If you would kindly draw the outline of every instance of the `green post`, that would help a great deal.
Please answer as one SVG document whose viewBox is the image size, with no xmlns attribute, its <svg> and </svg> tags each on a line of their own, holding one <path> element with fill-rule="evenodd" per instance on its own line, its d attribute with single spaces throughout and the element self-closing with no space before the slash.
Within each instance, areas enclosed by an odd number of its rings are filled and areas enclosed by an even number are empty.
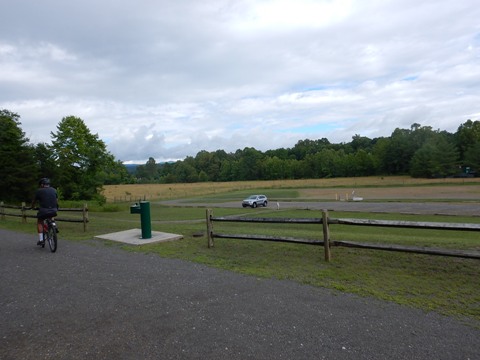
<svg viewBox="0 0 480 360">
<path fill-rule="evenodd" d="M 152 237 L 151 230 L 150 204 L 148 201 L 147 201 L 140 201 L 140 204 L 135 204 L 130 207 L 130 214 L 140 214 L 141 219 L 141 223 L 142 239 L 149 239 Z"/>
<path fill-rule="evenodd" d="M 141 220 L 142 238 L 145 239 L 149 239 L 152 237 L 151 230 L 151 225 L 150 206 L 150 202 L 146 201 L 141 201 L 140 204 L 140 214 Z"/>
</svg>

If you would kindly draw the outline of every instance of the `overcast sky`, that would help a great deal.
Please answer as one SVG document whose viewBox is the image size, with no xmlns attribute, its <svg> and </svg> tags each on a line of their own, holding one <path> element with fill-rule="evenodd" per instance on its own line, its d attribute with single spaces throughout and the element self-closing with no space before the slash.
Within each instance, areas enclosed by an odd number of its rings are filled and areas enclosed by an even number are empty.
<svg viewBox="0 0 480 360">
<path fill-rule="evenodd" d="M 32 143 L 51 142 L 50 133 L 66 115 L 81 117 L 90 130 L 107 143 L 108 149 L 119 161 L 144 163 L 150 156 L 160 161 L 194 156 L 201 150 L 214 151 L 220 149 L 230 152 L 248 147 L 264 150 L 293 147 L 298 140 L 328 138 L 332 143 L 349 142 L 355 134 L 368 137 L 389 136 L 396 127 L 409 129 L 413 123 L 453 132 L 468 119 L 480 121 L 480 6 L 477 0 L 170 0 L 69 0 L 0 0 L 0 107 L 19 114 L 23 130 Z"/>
</svg>

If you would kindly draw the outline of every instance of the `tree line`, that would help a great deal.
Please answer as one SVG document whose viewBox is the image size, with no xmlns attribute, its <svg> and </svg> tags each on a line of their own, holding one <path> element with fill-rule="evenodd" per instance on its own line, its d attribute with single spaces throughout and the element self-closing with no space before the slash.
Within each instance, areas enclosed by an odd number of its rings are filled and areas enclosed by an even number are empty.
<svg viewBox="0 0 480 360">
<path fill-rule="evenodd" d="M 20 115 L 6 110 L 0 110 L 0 197 L 0 201 L 29 201 L 41 177 L 51 178 L 62 200 L 95 200 L 102 204 L 105 200 L 101 193 L 103 185 L 133 183 L 182 183 L 256 180 L 302 179 L 369 176 L 376 175 L 408 175 L 419 177 L 475 176 L 480 166 L 480 121 L 468 120 L 459 126 L 455 134 L 414 123 L 410 129 L 395 129 L 390 136 L 371 139 L 357 134 L 347 143 L 334 144 L 325 138 L 313 140 L 307 139 L 298 141 L 292 148 L 281 148 L 262 152 L 252 147 L 247 147 L 228 154 L 223 149 L 210 152 L 204 150 L 175 162 L 156 164 L 153 153 L 146 163 L 138 166 L 133 174 L 129 173 L 123 163 L 115 158 L 107 149 L 106 145 L 96 134 L 92 134 L 81 118 L 73 116 L 64 117 L 58 124 L 55 132 L 51 132 L 51 143 L 31 144 L 21 128 Z"/>
<path fill-rule="evenodd" d="M 325 138 L 314 140 L 307 139 L 298 141 L 293 148 L 281 148 L 262 152 L 252 147 L 240 149 L 233 153 L 227 153 L 223 150 L 209 152 L 204 150 L 177 162 L 157 164 L 154 158 L 150 157 L 146 163 L 137 167 L 134 174 L 138 183 L 175 183 L 259 180 L 301 179 L 370 176 L 375 175 L 407 175 L 424 178 L 462 176 L 476 176 L 476 170 L 480 168 L 480 121 L 468 120 L 459 126 L 455 134 L 414 123 L 409 129 L 396 128 L 389 137 L 369 138 L 355 134 L 349 143 L 332 144 Z"/>
</svg>

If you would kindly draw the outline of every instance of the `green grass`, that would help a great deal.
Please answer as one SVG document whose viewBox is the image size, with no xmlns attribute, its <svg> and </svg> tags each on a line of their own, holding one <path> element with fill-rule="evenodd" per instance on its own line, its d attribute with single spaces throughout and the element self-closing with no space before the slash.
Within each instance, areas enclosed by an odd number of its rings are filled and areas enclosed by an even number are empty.
<svg viewBox="0 0 480 360">
<path fill-rule="evenodd" d="M 480 262 L 475 260 L 336 247 L 332 247 L 332 262 L 326 263 L 323 258 L 323 248 L 318 246 L 242 240 L 215 239 L 215 247 L 208 249 L 206 236 L 193 236 L 206 231 L 204 207 L 170 207 L 151 203 L 152 230 L 181 234 L 185 238 L 178 241 L 146 245 L 136 247 L 106 242 L 107 246 L 116 246 L 126 250 L 158 254 L 163 257 L 175 258 L 259 277 L 286 279 L 313 286 L 330 288 L 363 296 L 373 297 L 451 316 L 471 320 L 480 327 Z M 345 240 L 462 249 L 480 249 L 480 232 L 404 229 L 331 225 L 331 240 Z M 82 224 L 60 222 L 60 240 L 87 241 L 98 235 L 141 227 L 139 214 L 129 214 L 129 204 L 115 204 L 116 208 L 89 210 L 90 222 L 85 233 Z M 214 222 L 215 232 L 260 234 L 322 239 L 322 225 L 276 224 L 254 224 Z M 321 218 L 321 211 L 284 209 L 280 210 L 264 209 L 245 209 L 240 208 L 213 208 L 214 216 L 242 215 L 252 217 Z M 397 220 L 480 223 L 480 217 L 427 216 L 395 214 L 349 213 L 330 212 L 330 218 L 363 218 Z M 0 222 L 0 228 L 35 234 L 34 219 L 29 219 L 27 224 L 22 224 L 19 218 L 8 217 Z M 238 197 L 239 191 L 234 195 L 216 195 L 226 201 Z"/>
</svg>

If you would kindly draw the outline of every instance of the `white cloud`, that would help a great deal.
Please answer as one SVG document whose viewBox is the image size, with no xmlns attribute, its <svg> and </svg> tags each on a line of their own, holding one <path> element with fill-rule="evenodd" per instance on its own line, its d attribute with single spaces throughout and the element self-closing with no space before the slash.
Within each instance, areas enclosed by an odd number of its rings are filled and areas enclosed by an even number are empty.
<svg viewBox="0 0 480 360">
<path fill-rule="evenodd" d="M 20 114 L 23 129 L 32 142 L 50 141 L 50 133 L 64 116 L 74 115 L 82 118 L 93 133 L 97 133 L 117 158 L 126 161 L 145 161 L 150 157 L 162 160 L 194 156 L 198 151 L 223 149 L 229 151 L 250 146 L 263 150 L 293 146 L 299 139 L 327 137 L 332 142 L 349 141 L 354 134 L 373 137 L 390 135 L 396 127 L 410 127 L 414 122 L 453 132 L 468 119 L 478 119 L 480 98 L 480 7 L 472 0 L 382 1 L 328 0 L 217 0 L 172 2 L 140 0 L 134 6 L 124 0 L 112 4 L 90 0 L 68 3 L 52 0 L 25 6 L 16 2 L 5 8 L 0 29 L 0 107 Z"/>
<path fill-rule="evenodd" d="M 335 23 L 343 20 L 351 14 L 353 0 L 341 0 L 325 1 L 303 0 L 292 1 L 288 0 L 264 0 L 258 1 L 252 0 L 248 2 L 244 13 L 233 21 L 233 28 L 238 31 L 253 32 L 263 31 L 284 32 L 300 28 L 311 28 L 326 27 Z"/>
</svg>

